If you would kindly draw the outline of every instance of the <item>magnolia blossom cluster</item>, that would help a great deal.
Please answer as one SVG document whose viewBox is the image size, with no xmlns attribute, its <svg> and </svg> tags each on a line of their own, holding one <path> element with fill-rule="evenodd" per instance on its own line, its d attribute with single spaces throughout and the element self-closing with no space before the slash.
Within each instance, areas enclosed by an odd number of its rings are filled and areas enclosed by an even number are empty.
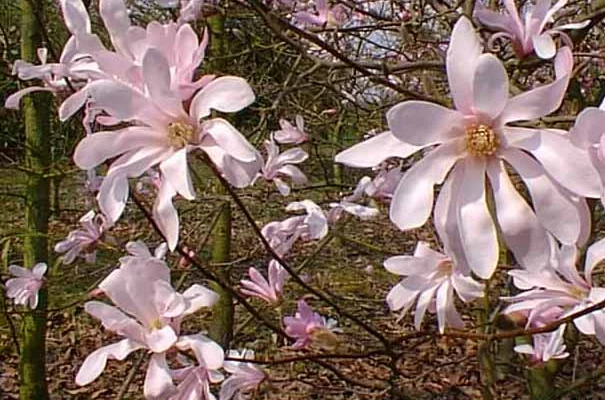
<svg viewBox="0 0 605 400">
<path fill-rule="evenodd" d="M 102 322 L 104 328 L 123 338 L 118 342 L 102 347 L 89 354 L 77 373 L 76 380 L 77 385 L 87 385 L 96 379 L 105 369 L 108 359 L 124 360 L 131 352 L 142 349 L 150 354 L 144 385 L 144 397 L 156 399 L 215 398 L 210 389 L 210 384 L 221 382 L 224 378 L 219 369 L 223 367 L 224 351 L 220 346 L 201 333 L 186 335 L 182 333 L 181 326 L 183 320 L 203 307 L 210 307 L 219 299 L 216 293 L 197 283 L 180 293 L 171 286 L 170 279 L 170 269 L 162 258 L 165 253 L 165 247 L 158 248 L 153 256 L 143 242 L 132 242 L 127 245 L 130 255 L 120 259 L 120 266 L 104 279 L 99 285 L 99 289 L 114 305 L 99 301 L 90 301 L 85 304 L 85 311 Z M 246 364 L 242 372 L 237 363 L 226 364 L 225 369 L 233 375 L 223 383 L 221 393 L 227 392 L 229 396 L 221 395 L 220 400 L 227 400 L 240 390 L 248 390 L 263 381 L 265 375 L 256 367 Z M 179 352 L 191 352 L 192 360 L 175 359 L 182 367 L 171 369 L 169 360 Z"/>
<path fill-rule="evenodd" d="M 335 161 L 354 167 L 374 167 L 391 158 L 406 158 L 423 149 L 425 156 L 400 176 L 390 204 L 390 218 L 402 231 L 423 226 L 431 214 L 445 254 L 431 250 L 427 244 L 419 243 L 413 256 L 397 256 L 384 261 L 387 270 L 407 277 L 390 291 L 387 300 L 390 307 L 405 312 L 416 304 L 415 323 L 417 330 L 427 310 L 436 312 L 441 333 L 448 327 L 461 327 L 462 320 L 455 307 L 454 292 L 464 303 L 483 296 L 483 285 L 474 278 L 488 279 L 496 272 L 500 251 L 498 236 L 513 254 L 520 269 L 511 272 L 516 286 L 526 292 L 502 300 L 513 303 L 506 309 L 506 313 L 525 313 L 529 327 L 554 323 L 560 318 L 578 312 L 603 300 L 602 289 L 592 285 L 591 272 L 598 261 L 603 258 L 600 241 L 588 248 L 584 279 L 578 274 L 576 248 L 586 245 L 590 230 L 590 217 L 585 198 L 600 198 L 603 194 L 603 157 L 601 153 L 604 115 L 602 110 L 591 108 L 581 114 L 571 132 L 542 128 L 527 128 L 510 125 L 516 121 L 531 121 L 556 111 L 560 106 L 572 72 L 573 61 L 570 49 L 565 47 L 559 49 L 554 60 L 554 81 L 510 97 L 508 78 L 503 64 L 494 55 L 483 53 L 483 46 L 470 21 L 463 16 L 454 27 L 446 56 L 446 71 L 454 109 L 426 102 L 410 100 L 396 105 L 387 112 L 388 130 L 338 154 Z M 543 361 L 566 356 L 561 332 L 536 337 L 533 348 L 525 346 L 517 349 Z M 603 311 L 598 310 L 573 320 L 580 331 L 604 339 Z M 548 12 L 549 1 L 539 1 L 526 20 L 531 28 L 540 32 L 555 11 L 565 5 L 563 0 Z M 531 203 L 520 194 L 510 175 L 512 171 L 526 187 Z M 440 188 L 434 205 L 434 188 L 438 184 Z M 512 2 L 504 2 L 512 13 Z"/>
<path fill-rule="evenodd" d="M 556 51 L 555 36 L 559 36 L 566 46 L 572 47 L 572 42 L 565 30 L 581 29 L 587 26 L 591 21 L 559 25 L 547 30 L 546 25 L 552 22 L 555 14 L 567 4 L 569 0 L 560 0 L 551 6 L 551 0 L 537 0 L 535 4 L 528 5 L 523 16 L 520 15 L 514 0 L 504 0 L 506 14 L 501 14 L 488 9 L 481 2 L 477 2 L 477 9 L 474 14 L 477 20 L 486 26 L 497 31 L 489 40 L 489 47 L 493 47 L 494 41 L 502 37 L 510 40 L 514 52 L 520 59 L 534 53 L 539 57 L 545 59 L 554 58 Z"/>
</svg>

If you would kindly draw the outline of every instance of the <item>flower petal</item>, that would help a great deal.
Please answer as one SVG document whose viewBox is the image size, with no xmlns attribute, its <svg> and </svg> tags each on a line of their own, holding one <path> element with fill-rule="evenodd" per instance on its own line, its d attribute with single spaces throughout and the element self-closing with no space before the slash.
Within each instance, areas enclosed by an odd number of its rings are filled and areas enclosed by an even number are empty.
<svg viewBox="0 0 605 400">
<path fill-rule="evenodd" d="M 150 399 L 168 398 L 176 389 L 172 381 L 172 377 L 164 354 L 153 354 L 150 359 L 145 378 L 144 385 L 144 392 L 145 398 Z"/>
<path fill-rule="evenodd" d="M 390 219 L 402 230 L 417 228 L 425 223 L 433 207 L 433 193 L 435 185 L 442 183 L 455 162 L 462 157 L 460 141 L 450 141 L 439 146 L 414 165 L 404 174 L 395 191 L 390 208 Z"/>
<path fill-rule="evenodd" d="M 499 251 L 496 230 L 487 205 L 485 187 L 485 175 L 486 169 L 485 160 L 469 158 L 465 160 L 464 178 L 458 192 L 458 202 L 459 210 L 458 223 L 465 250 L 465 254 L 471 269 L 482 279 L 489 279 L 497 266 Z"/>
<path fill-rule="evenodd" d="M 142 348 L 141 345 L 128 339 L 121 340 L 122 341 L 106 346 L 100 348 L 89 354 L 80 368 L 76 376 L 75 381 L 78 386 L 83 386 L 88 384 L 95 380 L 104 370 L 108 359 L 124 360 L 132 351 Z"/>
<path fill-rule="evenodd" d="M 253 103 L 255 100 L 255 95 L 247 81 L 243 78 L 232 76 L 225 76 L 214 80 L 202 88 L 195 96 L 192 101 L 190 108 L 190 116 L 198 121 L 203 118 L 209 116 L 212 109 L 222 112 L 228 112 L 230 113 L 239 111 Z"/>
<path fill-rule="evenodd" d="M 506 127 L 505 134 L 509 146 L 520 148 L 529 152 L 539 161 L 549 175 L 565 188 L 583 197 L 600 198 L 603 190 L 599 173 L 591 163 L 588 152 L 573 145 L 567 136 L 552 130 L 540 130 Z M 560 162 L 565 159 L 565 163 Z"/>
<path fill-rule="evenodd" d="M 178 194 L 182 195 L 186 200 L 193 200 L 195 197 L 195 190 L 191 181 L 187 161 L 187 147 L 183 147 L 161 163 L 159 167 L 162 173 L 162 178 L 170 183 L 170 186 L 176 190 Z"/>
<path fill-rule="evenodd" d="M 392 157 L 405 158 L 422 149 L 424 146 L 414 146 L 403 142 L 395 137 L 390 130 L 379 134 L 367 140 L 357 144 L 337 154 L 335 158 L 335 162 L 344 164 L 352 167 L 365 168 L 373 167 L 378 165 L 385 160 Z"/>
<path fill-rule="evenodd" d="M 486 116 L 493 120 L 500 114 L 506 105 L 509 97 L 509 86 L 507 73 L 501 61 L 492 54 L 483 54 L 478 58 L 473 81 L 473 112 Z"/>
<path fill-rule="evenodd" d="M 177 211 L 172 202 L 172 198 L 176 195 L 176 192 L 171 185 L 171 184 L 164 179 L 162 179 L 152 211 L 153 217 L 158 226 L 165 237 L 169 248 L 172 252 L 175 249 L 178 242 L 179 232 L 179 220 Z"/>
<path fill-rule="evenodd" d="M 217 145 L 223 149 L 228 155 L 240 161 L 249 162 L 256 160 L 258 153 L 256 150 L 240 132 L 227 121 L 221 118 L 216 118 L 206 121 L 202 125 L 202 131 L 212 137 Z"/>
<path fill-rule="evenodd" d="M 473 82 L 476 64 L 482 52 L 482 47 L 479 38 L 474 29 L 470 21 L 465 17 L 461 17 L 457 22 L 453 29 L 449 46 L 446 57 L 446 68 L 449 85 L 456 109 L 465 114 L 472 114 L 473 90 Z"/>
<path fill-rule="evenodd" d="M 552 37 L 548 32 L 538 35 L 531 36 L 532 42 L 534 50 L 536 54 L 539 58 L 546 59 L 550 59 L 556 55 L 556 46 Z"/>
<path fill-rule="evenodd" d="M 492 161 L 488 163 L 488 173 L 495 202 L 497 219 L 506 244 L 513 253 L 517 262 L 526 269 L 537 270 L 549 264 L 549 257 L 550 245 L 547 232 L 539 222 L 536 216 L 522 197 L 515 188 L 501 162 Z"/>
</svg>

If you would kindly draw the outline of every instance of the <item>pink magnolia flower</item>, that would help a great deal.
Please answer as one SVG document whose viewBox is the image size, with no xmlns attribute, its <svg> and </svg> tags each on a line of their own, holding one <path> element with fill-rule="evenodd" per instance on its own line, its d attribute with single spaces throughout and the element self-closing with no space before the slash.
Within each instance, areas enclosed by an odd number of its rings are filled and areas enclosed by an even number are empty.
<svg viewBox="0 0 605 400">
<path fill-rule="evenodd" d="M 307 24 L 323 27 L 323 26 L 330 27 L 336 27 L 345 23 L 349 18 L 346 7 L 344 5 L 340 4 L 330 7 L 327 0 L 315 0 L 315 13 L 311 13 L 306 11 L 299 11 L 294 13 L 293 16 L 297 21 Z"/>
<path fill-rule="evenodd" d="M 281 144 L 301 144 L 309 140 L 309 135 L 305 132 L 304 127 L 304 121 L 302 115 L 296 115 L 295 120 L 296 126 L 294 126 L 288 121 L 284 119 L 280 119 L 279 122 L 281 130 L 274 132 L 274 137 L 275 141 Z"/>
<path fill-rule="evenodd" d="M 327 319 L 312 310 L 305 300 L 300 299 L 298 303 L 297 311 L 293 317 L 283 317 L 286 335 L 296 340 L 292 348 L 299 349 L 306 348 L 318 338 L 325 339 L 335 334 L 331 333 L 335 331 L 336 321 L 332 319 Z M 333 340 L 336 340 L 334 336 Z"/>
<path fill-rule="evenodd" d="M 176 357 L 185 366 L 182 368 L 169 370 L 172 379 L 179 382 L 173 394 L 167 400 L 193 400 L 198 399 L 213 400 L 217 399 L 210 390 L 210 384 L 223 381 L 224 376 L 217 370 L 223 366 L 224 358 L 224 351 L 219 345 L 202 335 L 195 335 L 191 336 L 183 336 L 176 345 L 179 350 L 184 351 L 188 350 L 194 353 L 197 364 L 190 363 L 188 359 L 184 357 Z"/>
<path fill-rule="evenodd" d="M 551 264 L 540 271 L 515 270 L 508 272 L 513 278 L 515 286 L 525 291 L 515 296 L 501 298 L 511 304 L 504 310 L 506 314 L 520 311 L 528 313 L 528 325 L 532 324 L 537 319 L 543 318 L 544 314 L 552 312 L 553 308 L 559 308 L 563 310 L 562 317 L 578 312 L 605 299 L 605 288 L 593 287 L 592 274 L 594 268 L 601 260 L 605 259 L 605 238 L 589 246 L 586 253 L 583 278 L 578 272 L 576 265 L 578 257 L 576 246 L 562 245 L 556 252 Z M 595 335 L 601 343 L 605 343 L 605 311 L 599 310 L 577 318 L 573 322 L 582 333 L 589 335 Z"/>
<path fill-rule="evenodd" d="M 90 34 L 91 24 L 86 8 L 81 0 L 59 0 L 66 25 L 71 35 L 63 49 L 58 63 L 47 63 L 48 52 L 46 48 L 40 48 L 37 52 L 41 65 L 35 65 L 18 59 L 13 66 L 13 73 L 23 80 L 40 79 L 45 86 L 31 86 L 14 93 L 5 100 L 5 108 L 15 109 L 19 108 L 21 98 L 26 95 L 37 91 L 62 92 L 69 92 L 73 88 L 81 88 L 85 83 L 90 72 L 95 69 L 95 63 L 81 54 L 77 37 L 86 34 Z M 63 112 L 72 114 L 84 105 L 87 97 L 79 91 L 68 96 L 63 102 L 59 112 Z"/>
<path fill-rule="evenodd" d="M 454 297 L 454 292 L 466 303 L 483 296 L 484 285 L 477 282 L 471 277 L 469 271 L 455 263 L 452 257 L 430 249 L 429 243 L 419 241 L 413 256 L 397 256 L 387 259 L 384 263 L 385 268 L 390 272 L 407 277 L 397 285 L 393 287 L 387 296 L 387 302 L 390 308 L 395 311 L 403 309 L 402 316 L 416 303 L 414 322 L 416 329 L 419 330 L 426 311 L 430 309 L 437 314 L 439 329 L 442 334 L 447 326 L 451 326 L 459 328 L 465 326 L 455 306 Z"/>
<path fill-rule="evenodd" d="M 572 69 L 571 51 L 566 47 L 561 49 L 555 60 L 556 81 L 513 97 L 509 97 L 508 78 L 501 62 L 492 54 L 482 54 L 479 38 L 468 20 L 463 17 L 455 25 L 446 58 L 446 66 L 450 88 L 456 109 L 452 110 L 424 101 L 406 101 L 395 106 L 386 115 L 391 131 L 380 134 L 337 155 L 336 161 L 359 167 L 375 166 L 389 157 L 407 157 L 422 148 L 431 147 L 423 159 L 407 170 L 397 187 L 390 206 L 390 218 L 402 231 L 424 225 L 433 208 L 434 185 L 445 183 L 436 201 L 443 207 L 435 207 L 434 219 L 446 219 L 448 226 L 442 239 L 451 241 L 451 254 L 456 256 L 459 265 L 466 264 L 481 278 L 489 278 L 496 268 L 499 252 L 496 228 L 486 201 L 486 174 L 493 194 L 496 218 L 504 240 L 522 266 L 537 269 L 546 264 L 549 251 L 548 230 L 562 243 L 570 244 L 587 240 L 588 211 L 585 201 L 577 197 L 601 197 L 602 187 L 598 173 L 588 160 L 587 152 L 573 145 L 562 131 L 509 127 L 510 122 L 528 120 L 548 115 L 560 106 Z M 504 165 L 504 161 L 514 169 L 528 188 L 533 206 L 533 211 L 515 188 Z"/>
<path fill-rule="evenodd" d="M 123 337 L 121 341 L 96 350 L 87 357 L 77 374 L 75 382 L 79 385 L 86 385 L 95 380 L 103 371 L 108 359 L 124 360 L 133 350 L 144 349 L 152 353 L 145 380 L 144 391 L 146 398 L 155 398 L 173 393 L 175 389 L 166 360 L 166 353 L 172 348 L 186 345 L 195 340 L 203 351 L 208 351 L 205 357 L 216 359 L 218 344 L 208 344 L 209 340 L 201 336 L 180 336 L 180 327 L 182 319 L 203 307 L 211 307 L 219 298 L 214 292 L 200 285 L 193 285 L 182 293 L 178 293 L 170 284 L 170 270 L 164 261 L 152 256 L 142 243 L 132 243 L 129 250 L 135 255 L 120 258 L 120 266 L 101 282 L 99 287 L 116 306 L 97 301 L 90 301 L 85 304 L 85 310 L 94 317 L 100 320 L 105 328 Z M 220 355 L 222 363 L 222 349 Z"/>
<path fill-rule="evenodd" d="M 399 166 L 387 167 L 385 163 L 382 163 L 377 174 L 364 188 L 365 194 L 369 197 L 384 201 L 392 198 L 398 184 L 401 180 L 404 174 L 404 173 Z"/>
<path fill-rule="evenodd" d="M 193 98 L 187 113 L 181 100 L 172 89 L 170 66 L 164 55 L 158 49 L 150 48 L 145 54 L 143 61 L 143 71 L 146 93 L 117 81 L 99 80 L 90 84 L 88 90 L 95 102 L 95 106 L 101 108 L 111 116 L 123 121 L 136 121 L 137 125 L 113 131 L 98 132 L 83 139 L 78 145 L 74 154 L 74 160 L 80 168 L 89 169 L 115 157 L 101 186 L 98 196 L 99 206 L 105 215 L 114 223 L 119 217 L 125 206 L 128 195 L 128 177 L 137 177 L 158 164 L 162 175 L 162 182 L 154 209 L 154 215 L 168 242 L 170 249 L 174 249 L 178 240 L 178 217 L 170 199 L 178 194 L 190 200 L 196 197 L 187 166 L 187 153 L 196 149 L 203 150 L 234 186 L 243 187 L 251 183 L 262 163 L 261 157 L 240 132 L 223 118 L 209 118 L 212 109 L 227 112 L 239 111 L 254 101 L 254 95 L 249 85 L 242 78 L 226 76 L 209 81 Z"/>
<path fill-rule="evenodd" d="M 282 178 L 289 177 L 294 184 L 303 184 L 307 182 L 307 178 L 301 170 L 293 164 L 298 164 L 303 162 L 308 158 L 308 154 L 299 147 L 288 149 L 279 155 L 279 148 L 274 141 L 271 139 L 264 142 L 265 148 L 267 152 L 267 159 L 265 164 L 262 169 L 262 176 L 265 180 L 274 182 L 280 193 L 284 196 L 290 195 L 290 187 Z"/>
<path fill-rule="evenodd" d="M 305 211 L 306 215 L 302 220 L 302 228 L 300 232 L 300 237 L 304 240 L 319 240 L 326 236 L 328 232 L 328 220 L 327 216 L 319 206 L 311 200 L 306 199 L 304 200 L 290 203 L 286 208 L 286 211 Z"/>
<path fill-rule="evenodd" d="M 562 359 L 568 357 L 569 353 L 566 350 L 563 337 L 566 325 L 562 324 L 558 329 L 553 332 L 532 335 L 533 345 L 527 344 L 518 345 L 514 347 L 514 351 L 523 354 L 529 355 L 534 363 L 545 363 L 552 359 Z"/>
<path fill-rule="evenodd" d="M 107 222 L 104 216 L 91 210 L 78 220 L 83 229 L 70 231 L 66 239 L 56 244 L 54 250 L 59 253 L 65 253 L 62 260 L 63 264 L 71 264 L 77 256 L 83 257 L 87 263 L 94 263 L 96 259 L 96 246 L 101 239 L 105 231 L 108 227 Z"/>
<path fill-rule="evenodd" d="M 502 31 L 490 37 L 490 43 L 501 36 L 511 40 L 513 48 L 518 57 L 522 58 L 530 54 L 534 51 L 539 58 L 550 59 L 556 55 L 556 47 L 553 36 L 560 35 L 566 45 L 572 48 L 572 40 L 562 31 L 567 30 L 585 28 L 591 21 L 562 25 L 548 30 L 544 30 L 548 23 L 553 21 L 554 14 L 566 5 L 569 0 L 559 0 L 551 8 L 551 0 L 538 0 L 525 14 L 523 23 L 516 6 L 514 0 L 504 0 L 504 5 L 507 11 L 507 16 L 488 9 L 480 3 L 475 15 L 479 22 L 489 27 Z"/>
<path fill-rule="evenodd" d="M 224 362 L 223 367 L 231 375 L 221 384 L 221 388 L 219 394 L 219 400 L 244 400 L 248 398 L 246 395 L 257 389 L 266 378 L 265 372 L 253 364 L 244 360 L 254 360 L 254 351 L 245 349 L 240 352 L 236 350 L 230 350 L 228 355 L 231 359 Z M 239 358 L 239 361 L 234 360 Z"/>
<path fill-rule="evenodd" d="M 32 309 L 37 308 L 39 298 L 38 293 L 44 282 L 44 277 L 43 277 L 47 270 L 47 265 L 44 263 L 37 263 L 32 270 L 15 265 L 9 266 L 9 271 L 15 278 L 8 279 L 5 284 L 7 297 L 14 299 L 15 304 L 20 304 L 24 306 L 28 305 Z"/>
<path fill-rule="evenodd" d="M 345 212 L 360 218 L 360 219 L 365 220 L 373 218 L 379 214 L 379 210 L 375 208 L 362 205 L 356 203 L 363 199 L 362 198 L 367 188 L 371 183 L 371 179 L 368 177 L 363 177 L 359 182 L 351 195 L 343 197 L 341 201 L 337 203 L 330 203 L 331 208 L 328 212 L 328 222 L 332 224 L 336 223 L 342 216 Z"/>
<path fill-rule="evenodd" d="M 271 304 L 278 304 L 281 300 L 282 295 L 285 282 L 289 275 L 285 269 L 275 260 L 270 260 L 268 267 L 268 280 L 256 269 L 251 267 L 248 272 L 250 279 L 244 279 L 240 281 L 241 288 L 240 291 L 245 295 L 257 297 Z"/>
<path fill-rule="evenodd" d="M 268 241 L 274 251 L 280 256 L 285 256 L 291 249 L 297 240 L 301 238 L 308 239 L 308 227 L 305 223 L 305 216 L 294 216 L 281 221 L 273 221 L 266 224 L 261 231 L 266 240 Z"/>
</svg>

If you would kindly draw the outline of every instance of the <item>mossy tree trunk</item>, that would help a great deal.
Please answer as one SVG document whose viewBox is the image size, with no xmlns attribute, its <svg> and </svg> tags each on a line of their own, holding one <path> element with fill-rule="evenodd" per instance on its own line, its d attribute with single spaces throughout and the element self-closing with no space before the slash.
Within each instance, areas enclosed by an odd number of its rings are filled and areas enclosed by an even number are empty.
<svg viewBox="0 0 605 400">
<path fill-rule="evenodd" d="M 38 93 L 23 99 L 23 113 L 25 121 L 25 161 L 28 172 L 26 192 L 25 217 L 27 233 L 24 242 L 24 266 L 31 268 L 38 262 L 48 262 L 48 246 L 47 237 L 50 208 L 50 182 L 48 176 L 50 161 L 50 116 L 51 96 Z M 40 291 L 39 303 L 37 309 L 26 312 L 23 316 L 21 331 L 20 372 L 20 400 L 45 400 L 49 398 L 46 381 L 45 366 L 45 345 L 47 294 L 45 288 Z M 20 0 L 21 14 L 21 58 L 30 62 L 35 62 L 37 48 L 43 46 L 41 28 L 38 17 L 43 15 L 43 1 Z"/>
<path fill-rule="evenodd" d="M 213 315 L 208 335 L 226 349 L 229 345 L 233 334 L 234 312 L 233 299 L 230 292 L 223 289 L 217 284 L 213 284 L 212 289 L 218 293 L 220 297 L 218 303 L 214 306 Z M 227 200 L 223 205 L 212 235 L 212 262 L 216 264 L 224 264 L 230 262 L 232 216 L 231 203 Z M 224 17 L 218 14 L 207 19 L 210 32 L 210 49 L 212 74 L 222 72 L 222 62 L 216 58 L 225 55 L 226 42 L 224 28 Z M 229 267 L 225 265 L 217 267 L 218 274 L 225 282 L 229 282 Z M 216 180 L 215 185 L 217 193 L 222 195 L 226 194 L 221 182 Z"/>
</svg>

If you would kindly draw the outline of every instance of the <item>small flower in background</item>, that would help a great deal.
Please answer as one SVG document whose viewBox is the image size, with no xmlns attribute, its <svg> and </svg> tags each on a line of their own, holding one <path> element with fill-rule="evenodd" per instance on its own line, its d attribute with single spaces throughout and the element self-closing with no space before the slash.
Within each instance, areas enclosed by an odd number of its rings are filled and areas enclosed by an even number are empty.
<svg viewBox="0 0 605 400">
<path fill-rule="evenodd" d="M 565 323 L 556 330 L 557 331 L 541 334 L 532 335 L 533 345 L 527 344 L 518 345 L 514 347 L 514 351 L 523 354 L 529 355 L 534 363 L 545 363 L 552 359 L 562 359 L 568 357 L 569 354 L 566 350 L 566 346 L 564 343 L 563 335 L 566 327 Z"/>
<path fill-rule="evenodd" d="M 96 247 L 107 228 L 107 221 L 102 214 L 96 214 L 92 209 L 86 214 L 80 218 L 79 222 L 82 228 L 69 233 L 66 239 L 56 244 L 54 250 L 59 253 L 65 253 L 62 260 L 63 264 L 70 264 L 79 256 L 85 259 L 87 263 L 94 263 L 96 260 Z"/>
<path fill-rule="evenodd" d="M 325 213 L 317 204 L 310 200 L 306 199 L 304 200 L 290 203 L 286 208 L 286 211 L 300 211 L 304 210 L 307 214 L 303 220 L 303 229 L 300 235 L 303 240 L 316 240 L 321 239 L 327 235 L 328 231 L 328 219 Z"/>
<path fill-rule="evenodd" d="M 231 349 L 228 354 L 228 358 L 240 359 L 243 361 L 227 360 L 223 363 L 223 368 L 232 375 L 222 383 L 219 394 L 219 400 L 228 400 L 232 399 L 239 400 L 244 400 L 248 394 L 258 389 L 261 384 L 266 378 L 265 372 L 253 364 L 244 360 L 254 360 L 254 351 L 245 349 L 240 352 Z"/>
<path fill-rule="evenodd" d="M 283 321 L 285 326 L 285 331 L 288 336 L 296 340 L 292 347 L 296 349 L 301 349 L 306 348 L 312 344 L 316 347 L 324 349 L 328 349 L 337 347 L 339 341 L 335 334 L 336 321 L 332 319 L 328 319 L 313 311 L 303 298 L 298 303 L 297 311 L 293 317 L 284 317 Z"/>
<path fill-rule="evenodd" d="M 267 159 L 265 164 L 262 168 L 262 173 L 260 174 L 265 180 L 274 182 L 280 193 L 284 196 L 290 195 L 290 188 L 283 178 L 287 177 L 291 179 L 292 183 L 297 184 L 303 184 L 307 182 L 307 178 L 301 170 L 293 164 L 298 164 L 303 162 L 308 158 L 308 154 L 299 147 L 288 149 L 279 155 L 279 148 L 271 138 L 263 143 L 267 152 Z"/>
<path fill-rule="evenodd" d="M 379 210 L 375 208 L 357 204 L 358 201 L 362 199 L 367 187 L 371 182 L 370 177 L 362 177 L 351 195 L 343 197 L 339 203 L 330 203 L 331 208 L 328 212 L 327 218 L 330 224 L 336 223 L 342 216 L 344 212 L 351 214 L 363 220 L 371 219 L 379 215 Z"/>
<path fill-rule="evenodd" d="M 605 300 L 605 288 L 593 286 L 592 276 L 593 270 L 601 260 L 605 259 L 605 238 L 588 246 L 584 263 L 584 273 L 582 277 L 576 267 L 578 253 L 575 246 L 561 245 L 560 250 L 553 246 L 555 253 L 550 265 L 540 270 L 534 271 L 518 269 L 510 271 L 515 286 L 524 291 L 512 297 L 501 297 L 502 300 L 512 303 L 504 310 L 505 314 L 520 312 L 527 313 L 527 325 L 540 326 L 535 321 L 544 319 L 546 314 L 550 316 L 550 322 L 558 317 L 564 317 L 581 311 L 595 304 Z M 605 343 L 605 311 L 601 309 L 577 318 L 572 321 L 581 333 L 588 335 L 594 335 L 601 343 Z"/>
<path fill-rule="evenodd" d="M 414 318 L 415 329 L 419 330 L 426 311 L 430 310 L 437 313 L 439 329 L 442 334 L 447 326 L 451 326 L 459 328 L 465 326 L 455 306 L 454 297 L 454 291 L 465 303 L 483 296 L 484 285 L 475 281 L 468 272 L 464 272 L 452 259 L 446 255 L 431 249 L 427 242 L 419 242 L 413 256 L 397 256 L 387 259 L 384 264 L 385 268 L 390 272 L 407 277 L 392 289 L 387 296 L 387 302 L 390 308 L 395 311 L 403 308 L 402 316 L 416 303 Z"/>
<path fill-rule="evenodd" d="M 288 121 L 284 119 L 280 119 L 279 122 L 281 130 L 274 132 L 274 138 L 277 143 L 284 144 L 301 144 L 309 140 L 309 135 L 305 132 L 304 127 L 304 121 L 302 115 L 296 115 L 295 120 L 296 126 L 294 126 Z"/>
<path fill-rule="evenodd" d="M 224 377 L 222 373 L 217 370 L 223 366 L 224 358 L 224 351 L 219 345 L 204 336 L 200 334 L 189 336 L 182 336 L 176 346 L 178 350 L 183 351 L 189 350 L 193 352 L 197 364 L 193 364 L 188 358 L 178 354 L 177 359 L 184 367 L 177 369 L 170 369 L 169 372 L 172 379 L 179 382 L 173 394 L 168 400 L 195 400 L 199 399 L 210 400 L 216 399 L 210 390 L 210 384 L 217 383 L 223 381 Z"/>
<path fill-rule="evenodd" d="M 30 309 L 34 309 L 37 307 L 39 298 L 38 293 L 44 282 L 44 277 L 43 277 L 47 270 L 47 265 L 44 263 L 37 263 L 32 270 L 15 265 L 9 266 L 9 271 L 15 278 L 8 279 L 5 284 L 7 297 L 14 299 L 14 303 L 25 306 L 29 304 Z"/>
<path fill-rule="evenodd" d="M 285 269 L 275 260 L 270 260 L 268 268 L 268 281 L 256 268 L 250 268 L 248 272 L 250 279 L 244 279 L 240 281 L 242 288 L 239 290 L 245 295 L 259 298 L 271 304 L 278 304 L 281 300 L 282 295 L 285 282 L 289 275 Z"/>
<path fill-rule="evenodd" d="M 343 24 L 349 20 L 349 18 L 346 7 L 344 5 L 340 4 L 330 7 L 327 0 L 315 0 L 315 13 L 311 13 L 306 11 L 300 11 L 293 14 L 293 17 L 299 22 L 306 24 L 329 28 L 336 27 Z"/>
<path fill-rule="evenodd" d="M 272 249 L 281 257 L 285 256 L 291 249 L 294 244 L 307 229 L 304 222 L 305 218 L 304 216 L 294 216 L 281 221 L 273 221 L 268 223 L 262 228 L 261 233 L 269 243 Z"/>
<path fill-rule="evenodd" d="M 573 43 L 567 34 L 562 31 L 567 30 L 582 29 L 591 22 L 587 20 L 581 23 L 575 23 L 558 26 L 545 31 L 545 26 L 552 21 L 555 13 L 567 4 L 567 0 L 560 0 L 551 8 L 551 0 L 537 0 L 536 4 L 529 8 L 525 14 L 523 23 L 514 0 L 504 0 L 504 5 L 507 11 L 505 15 L 490 10 L 479 2 L 475 16 L 482 24 L 501 32 L 492 35 L 487 46 L 492 47 L 493 42 L 499 38 L 507 38 L 511 41 L 514 52 L 520 59 L 534 52 L 542 59 L 550 59 L 556 55 L 556 47 L 553 37 L 559 34 L 565 45 L 573 48 Z"/>
</svg>

